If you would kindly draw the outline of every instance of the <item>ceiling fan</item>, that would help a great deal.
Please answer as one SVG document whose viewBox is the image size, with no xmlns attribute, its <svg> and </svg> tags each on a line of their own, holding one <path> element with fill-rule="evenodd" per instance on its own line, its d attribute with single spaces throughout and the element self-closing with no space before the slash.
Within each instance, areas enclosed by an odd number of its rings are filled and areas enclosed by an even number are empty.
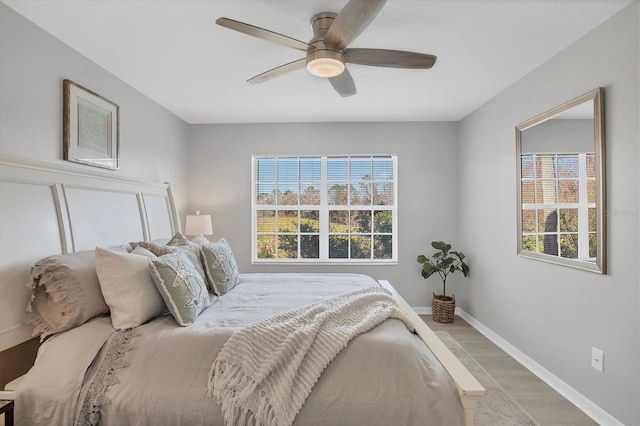
<svg viewBox="0 0 640 426">
<path fill-rule="evenodd" d="M 343 97 L 355 95 L 356 89 L 354 81 L 345 65 L 346 63 L 373 66 L 399 68 L 428 69 L 434 65 L 437 57 L 432 55 L 405 51 L 381 49 L 346 48 L 372 21 L 384 5 L 387 0 L 350 0 L 339 13 L 325 12 L 314 15 L 311 20 L 313 36 L 308 43 L 265 29 L 224 17 L 217 19 L 217 24 L 230 29 L 306 52 L 306 57 L 277 67 L 250 78 L 248 82 L 254 84 L 266 81 L 305 66 L 312 75 L 328 78 L 335 90 Z"/>
</svg>

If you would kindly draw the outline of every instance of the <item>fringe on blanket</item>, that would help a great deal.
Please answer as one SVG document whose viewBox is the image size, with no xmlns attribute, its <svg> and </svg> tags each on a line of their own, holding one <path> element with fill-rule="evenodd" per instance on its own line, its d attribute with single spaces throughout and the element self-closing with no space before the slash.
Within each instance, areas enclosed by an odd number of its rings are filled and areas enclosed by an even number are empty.
<svg viewBox="0 0 640 426">
<path fill-rule="evenodd" d="M 276 412 L 265 392 L 255 393 L 257 385 L 255 381 L 246 375 L 240 366 L 224 361 L 213 364 L 209 374 L 209 384 L 208 395 L 212 396 L 214 392 L 213 385 L 214 377 L 222 378 L 216 384 L 216 388 L 220 387 L 221 393 L 227 396 L 217 400 L 221 406 L 227 426 L 238 425 L 251 425 L 278 426 L 279 424 Z"/>
<path fill-rule="evenodd" d="M 388 291 L 379 287 L 371 287 L 351 292 L 257 322 L 235 333 L 225 344 L 211 367 L 208 378 L 208 395 L 214 397 L 221 406 L 226 425 L 282 426 L 291 425 L 323 371 L 352 338 L 369 330 L 389 318 L 401 319 L 410 331 L 414 331 L 414 326 Z"/>
</svg>

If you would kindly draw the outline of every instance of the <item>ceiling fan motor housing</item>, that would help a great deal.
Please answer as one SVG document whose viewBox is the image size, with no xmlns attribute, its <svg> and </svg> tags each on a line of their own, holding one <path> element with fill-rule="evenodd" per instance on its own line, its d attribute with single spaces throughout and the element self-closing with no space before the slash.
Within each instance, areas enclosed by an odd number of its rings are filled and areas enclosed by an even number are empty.
<svg viewBox="0 0 640 426">
<path fill-rule="evenodd" d="M 315 49 L 308 49 L 306 58 L 307 68 L 312 74 L 322 77 L 332 77 L 341 74 L 345 68 L 345 51 L 333 49 L 326 47 L 324 43 L 324 38 L 327 32 L 337 15 L 336 13 L 328 12 L 325 12 L 314 15 L 311 20 L 313 32 L 313 37 L 309 43 L 315 47 Z"/>
</svg>

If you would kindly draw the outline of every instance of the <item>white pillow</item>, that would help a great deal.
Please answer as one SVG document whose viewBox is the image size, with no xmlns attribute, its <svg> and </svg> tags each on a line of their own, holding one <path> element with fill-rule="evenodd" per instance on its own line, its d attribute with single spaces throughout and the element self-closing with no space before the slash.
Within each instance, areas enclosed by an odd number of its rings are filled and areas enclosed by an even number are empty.
<svg viewBox="0 0 640 426">
<path fill-rule="evenodd" d="M 124 329 L 138 326 L 150 319 L 155 317 L 166 311 L 166 307 L 149 273 L 150 256 L 128 253 L 122 253 L 97 247 L 95 253 L 96 270 L 105 302 L 110 307 L 112 326 L 117 329 Z"/>
</svg>

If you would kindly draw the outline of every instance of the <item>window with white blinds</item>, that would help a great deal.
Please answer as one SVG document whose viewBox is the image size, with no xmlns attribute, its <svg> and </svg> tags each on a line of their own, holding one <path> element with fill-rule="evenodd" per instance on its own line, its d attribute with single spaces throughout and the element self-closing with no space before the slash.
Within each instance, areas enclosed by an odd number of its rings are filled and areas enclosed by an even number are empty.
<svg viewBox="0 0 640 426">
<path fill-rule="evenodd" d="M 521 159 L 522 229 L 522 245 L 524 250 L 583 260 L 595 260 L 597 254 L 596 221 L 596 164 L 595 155 L 590 153 L 550 154 L 537 154 L 522 154 Z"/>
<path fill-rule="evenodd" d="M 281 263 L 285 262 L 302 263 L 397 263 L 397 157 L 388 155 L 356 155 L 350 156 L 252 156 L 252 207 L 253 263 Z"/>
</svg>

